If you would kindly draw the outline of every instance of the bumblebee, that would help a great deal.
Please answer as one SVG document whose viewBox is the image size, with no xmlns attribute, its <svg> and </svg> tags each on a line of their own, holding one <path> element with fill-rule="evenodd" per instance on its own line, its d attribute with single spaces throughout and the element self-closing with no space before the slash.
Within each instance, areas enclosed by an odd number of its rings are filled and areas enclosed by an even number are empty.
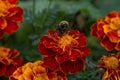
<svg viewBox="0 0 120 80">
<path fill-rule="evenodd" d="M 56 26 L 56 30 L 59 34 L 63 35 L 63 34 L 67 33 L 67 32 L 69 29 L 69 23 L 66 21 L 61 21 L 57 27 Z"/>
</svg>

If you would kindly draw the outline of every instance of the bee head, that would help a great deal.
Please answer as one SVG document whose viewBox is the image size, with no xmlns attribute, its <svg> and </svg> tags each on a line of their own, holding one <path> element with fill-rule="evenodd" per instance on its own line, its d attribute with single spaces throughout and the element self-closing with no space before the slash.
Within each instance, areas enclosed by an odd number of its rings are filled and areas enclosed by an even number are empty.
<svg viewBox="0 0 120 80">
<path fill-rule="evenodd" d="M 63 34 L 67 32 L 69 28 L 69 23 L 66 21 L 61 21 L 57 27 L 57 31 L 61 34 Z"/>
</svg>

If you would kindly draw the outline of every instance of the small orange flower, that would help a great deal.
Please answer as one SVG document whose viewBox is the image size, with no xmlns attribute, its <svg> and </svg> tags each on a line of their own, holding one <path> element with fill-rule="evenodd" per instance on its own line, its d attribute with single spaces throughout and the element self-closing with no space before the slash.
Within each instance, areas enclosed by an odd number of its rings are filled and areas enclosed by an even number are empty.
<svg viewBox="0 0 120 80">
<path fill-rule="evenodd" d="M 18 68 L 13 74 L 10 78 L 10 80 L 66 80 L 65 76 L 63 77 L 58 74 L 59 73 L 53 72 L 49 72 L 46 68 L 42 66 L 43 62 L 41 61 L 37 61 L 33 63 L 29 62 L 23 66 Z"/>
<path fill-rule="evenodd" d="M 5 33 L 12 34 L 10 33 L 14 32 L 18 30 L 18 26 L 17 22 L 22 22 L 23 20 L 23 16 L 22 18 L 23 13 L 23 9 L 17 6 L 16 5 L 18 1 L 19 0 L 0 0 L 0 38 L 2 38 L 4 34 Z"/>
<path fill-rule="evenodd" d="M 21 58 L 17 58 L 17 57 L 19 54 L 19 52 L 17 50 L 3 47 L 0 47 L 0 76 L 5 75 L 7 77 L 9 77 L 11 74 L 12 76 L 12 74 L 16 69 L 18 67 L 24 64 L 23 63 L 23 62 Z"/>
<path fill-rule="evenodd" d="M 110 56 L 104 56 L 100 59 L 100 63 L 102 63 L 96 67 L 100 68 L 103 68 L 104 69 L 104 73 L 102 77 L 102 80 L 120 80 L 120 52 L 116 54 L 110 54 Z"/>
<path fill-rule="evenodd" d="M 91 28 L 91 32 L 92 36 L 95 36 L 99 38 L 101 45 L 105 47 L 105 49 L 109 51 L 114 49 L 119 50 L 120 50 L 120 12 L 115 11 L 110 13 L 104 18 L 99 20 L 94 24 L 93 24 Z"/>
<path fill-rule="evenodd" d="M 40 42 L 38 46 L 40 53 L 40 54 L 44 56 L 44 66 L 47 67 L 52 70 L 57 70 L 59 69 L 66 74 L 66 73 L 70 72 L 71 73 L 76 73 L 82 71 L 82 70 L 85 65 L 85 59 L 88 55 L 90 51 L 90 49 L 89 48 L 85 48 L 86 44 L 87 46 L 87 41 L 85 36 L 83 34 L 76 30 L 71 30 L 67 32 L 62 35 L 56 31 L 54 30 L 50 30 L 49 32 L 49 36 L 45 36 L 41 37 Z"/>
</svg>

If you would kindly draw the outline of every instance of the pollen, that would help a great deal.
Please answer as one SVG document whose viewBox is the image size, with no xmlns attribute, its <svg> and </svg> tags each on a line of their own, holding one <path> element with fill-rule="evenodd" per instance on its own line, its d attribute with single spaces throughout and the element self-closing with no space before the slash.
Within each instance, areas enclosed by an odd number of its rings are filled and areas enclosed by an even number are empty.
<svg viewBox="0 0 120 80">
<path fill-rule="evenodd" d="M 108 57 L 108 58 L 104 60 L 105 65 L 107 68 L 116 69 L 117 68 L 119 64 L 119 60 L 115 57 Z"/>
<path fill-rule="evenodd" d="M 9 3 L 9 1 L 5 0 L 7 1 L 1 0 L 0 1 L 0 17 L 4 17 L 9 13 L 8 10 L 13 7 L 16 5 L 14 5 Z"/>
<path fill-rule="evenodd" d="M 72 42 L 77 42 L 73 37 L 67 34 L 63 35 L 62 37 L 58 42 L 59 47 L 63 49 L 67 46 L 69 46 L 70 47 Z"/>
</svg>

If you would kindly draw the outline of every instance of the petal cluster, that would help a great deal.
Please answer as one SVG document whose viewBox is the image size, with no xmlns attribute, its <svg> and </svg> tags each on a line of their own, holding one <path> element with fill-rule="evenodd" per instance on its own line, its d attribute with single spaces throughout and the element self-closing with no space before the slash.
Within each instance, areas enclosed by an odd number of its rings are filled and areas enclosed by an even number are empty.
<svg viewBox="0 0 120 80">
<path fill-rule="evenodd" d="M 23 9 L 17 6 L 17 2 L 19 1 L 15 0 L 0 0 L 0 38 L 2 38 L 4 34 L 5 33 L 10 34 L 18 30 L 18 24 L 16 23 L 21 22 L 23 21 L 23 16 L 22 18 L 23 13 Z"/>
<path fill-rule="evenodd" d="M 40 38 L 40 42 L 38 46 L 38 48 L 40 52 L 40 54 L 44 57 L 43 61 L 44 59 L 44 66 L 52 70 L 61 70 L 64 74 L 65 72 L 65 74 L 69 72 L 72 73 L 76 73 L 82 71 L 82 70 L 85 65 L 85 61 L 86 63 L 85 59 L 88 55 L 90 51 L 90 49 L 89 48 L 85 48 L 86 44 L 87 46 L 87 41 L 85 36 L 83 34 L 76 30 L 71 30 L 66 33 L 62 35 L 60 34 L 55 30 L 49 30 L 49 34 L 48 36 L 44 36 Z"/>
<path fill-rule="evenodd" d="M 0 76 L 4 76 L 3 75 L 7 77 L 9 77 L 11 74 L 12 76 L 12 74 L 17 68 L 18 67 L 23 65 L 23 62 L 21 58 L 18 58 L 19 52 L 17 50 L 3 47 L 0 47 Z"/>
<path fill-rule="evenodd" d="M 118 54 L 110 54 L 110 56 L 103 56 L 100 60 L 100 65 L 97 66 L 97 67 L 105 69 L 104 70 L 104 72 L 102 76 L 102 80 L 120 80 L 120 52 L 116 53 Z"/>
<path fill-rule="evenodd" d="M 33 63 L 29 62 L 24 65 L 25 66 L 20 67 L 15 71 L 10 79 L 11 80 L 66 80 L 66 78 L 60 75 L 56 72 L 52 72 L 48 71 L 45 67 L 42 66 L 43 62 L 41 61 L 37 61 Z"/>
<path fill-rule="evenodd" d="M 93 36 L 95 36 L 99 38 L 101 45 L 105 47 L 105 49 L 109 51 L 114 49 L 119 50 L 120 50 L 120 12 L 114 11 L 110 13 L 104 18 L 103 19 L 99 19 L 96 23 L 92 25 L 91 30 L 92 37 Z"/>
</svg>

